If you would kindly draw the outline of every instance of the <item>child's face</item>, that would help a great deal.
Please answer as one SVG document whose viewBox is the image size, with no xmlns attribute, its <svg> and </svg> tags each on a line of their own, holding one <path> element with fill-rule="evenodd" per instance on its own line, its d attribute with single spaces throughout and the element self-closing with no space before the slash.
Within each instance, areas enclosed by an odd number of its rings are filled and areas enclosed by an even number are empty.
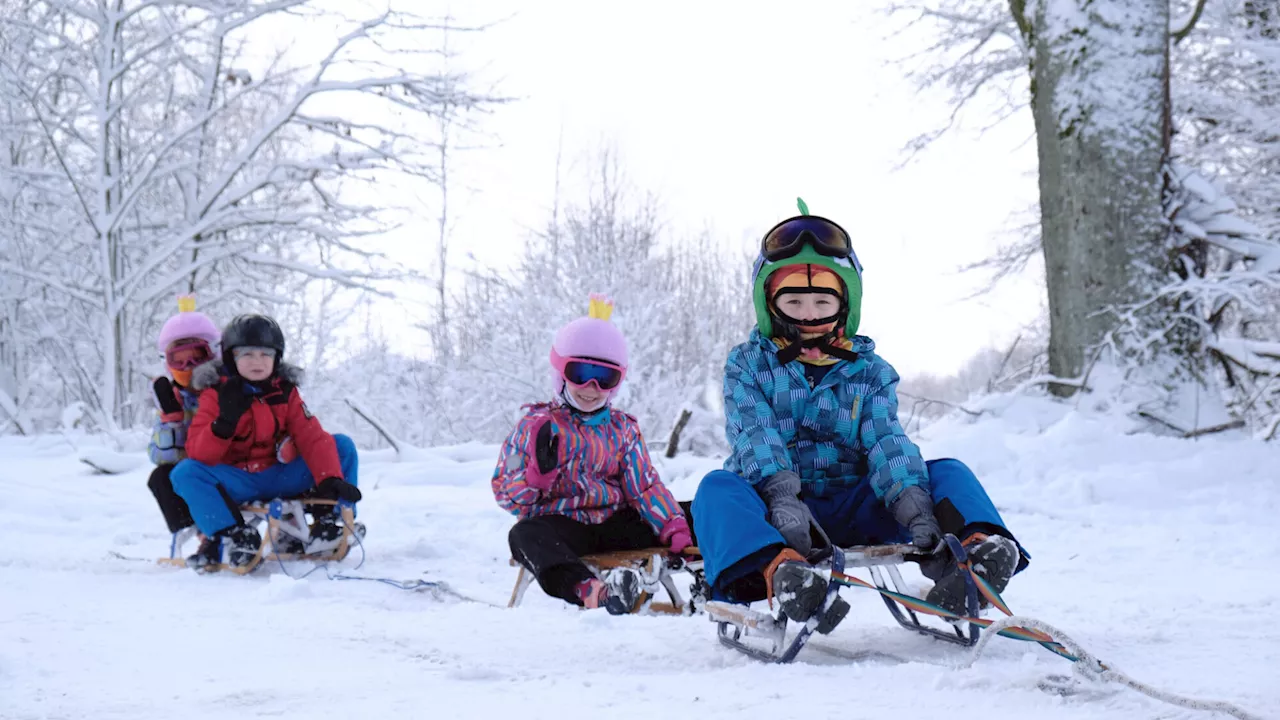
<svg viewBox="0 0 1280 720">
<path fill-rule="evenodd" d="M 839 302 L 837 298 L 831 295 L 823 293 L 789 293 L 781 294 L 775 301 L 782 313 L 806 329 L 802 321 L 819 319 L 834 316 L 839 310 Z"/>
<path fill-rule="evenodd" d="M 233 353 L 238 374 L 245 379 L 254 382 L 263 380 L 270 377 L 274 368 L 275 350 L 268 348 L 234 348 Z"/>
<path fill-rule="evenodd" d="M 584 412 L 592 412 L 601 408 L 607 402 L 608 394 L 597 387 L 593 382 L 583 386 L 577 386 L 571 383 L 566 383 L 566 391 L 572 398 L 577 408 Z"/>
</svg>

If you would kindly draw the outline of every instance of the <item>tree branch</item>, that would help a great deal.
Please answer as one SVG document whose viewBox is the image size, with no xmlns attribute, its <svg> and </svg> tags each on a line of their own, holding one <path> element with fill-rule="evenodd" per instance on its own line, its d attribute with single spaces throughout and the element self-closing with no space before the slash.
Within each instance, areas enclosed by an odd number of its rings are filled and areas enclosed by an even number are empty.
<svg viewBox="0 0 1280 720">
<path fill-rule="evenodd" d="M 1171 35 L 1174 44 L 1178 44 L 1183 40 L 1191 33 L 1201 16 L 1206 4 L 1206 0 L 1198 0 L 1190 18 L 1182 29 L 1172 32 Z"/>
</svg>

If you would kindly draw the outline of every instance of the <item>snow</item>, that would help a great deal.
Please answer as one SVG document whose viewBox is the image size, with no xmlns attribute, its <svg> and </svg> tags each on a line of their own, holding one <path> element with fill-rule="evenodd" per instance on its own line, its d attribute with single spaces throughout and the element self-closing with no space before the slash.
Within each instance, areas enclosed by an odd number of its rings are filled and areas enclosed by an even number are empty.
<svg viewBox="0 0 1280 720">
<path fill-rule="evenodd" d="M 704 618 L 620 617 L 571 609 L 531 588 L 520 609 L 504 608 L 516 572 L 507 564 L 506 532 L 513 521 L 493 503 L 488 483 L 497 447 L 469 445 L 430 449 L 417 461 L 397 461 L 386 451 L 366 454 L 360 479 L 367 493 L 359 514 L 369 527 L 365 565 L 347 573 L 396 579 L 442 580 L 477 603 L 374 583 L 328 581 L 322 571 L 295 581 L 274 568 L 248 577 L 212 576 L 113 558 L 107 552 L 148 559 L 166 554 L 169 539 L 146 486 L 147 466 L 116 476 L 96 475 L 77 460 L 87 441 L 45 436 L 0 441 L 0 718 L 440 717 L 449 718 L 673 717 L 687 714 L 701 718 L 790 717 L 1190 718 L 1212 716 L 1164 705 L 1116 685 L 1087 685 L 1065 696 L 1040 687 L 1055 676 L 1071 674 L 1071 664 L 1034 645 L 996 637 L 973 667 L 960 670 L 968 651 L 900 630 L 870 591 L 844 591 L 854 609 L 834 634 L 817 639 L 791 666 L 767 666 L 716 645 L 713 625 Z M 1280 449 L 1231 432 L 1190 440 L 1131 433 L 1134 422 L 1040 399 L 988 404 L 982 417 L 952 416 L 927 427 L 917 436 L 928 457 L 960 457 L 976 471 L 1035 560 L 1004 594 L 1014 611 L 1057 626 L 1098 657 L 1143 682 L 1190 696 L 1232 701 L 1257 714 L 1280 708 L 1277 564 L 1270 530 L 1280 509 Z M 716 460 L 681 457 L 659 463 L 677 498 L 688 499 Z"/>
</svg>

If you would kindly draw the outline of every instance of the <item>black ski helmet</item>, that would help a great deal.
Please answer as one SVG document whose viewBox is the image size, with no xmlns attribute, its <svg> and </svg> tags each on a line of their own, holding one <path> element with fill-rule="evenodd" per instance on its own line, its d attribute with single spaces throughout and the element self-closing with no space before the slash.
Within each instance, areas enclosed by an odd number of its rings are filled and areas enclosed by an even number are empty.
<svg viewBox="0 0 1280 720">
<path fill-rule="evenodd" d="M 273 367 L 273 371 L 278 369 L 285 353 L 285 341 L 283 333 L 276 321 L 268 316 L 254 314 L 237 316 L 229 322 L 222 332 L 222 348 L 223 364 L 228 372 L 235 374 L 236 370 L 233 350 L 238 347 L 262 347 L 271 348 L 276 351 Z"/>
</svg>

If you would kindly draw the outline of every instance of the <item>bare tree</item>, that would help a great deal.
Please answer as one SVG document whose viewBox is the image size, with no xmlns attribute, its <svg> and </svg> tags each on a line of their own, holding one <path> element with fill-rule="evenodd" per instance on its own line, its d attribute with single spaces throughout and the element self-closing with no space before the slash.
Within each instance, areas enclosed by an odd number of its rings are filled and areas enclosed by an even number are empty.
<svg viewBox="0 0 1280 720">
<path fill-rule="evenodd" d="M 316 61 L 293 66 L 279 56 L 263 68 L 252 67 L 248 31 L 266 22 L 320 17 L 313 0 L 63 0 L 29 1 L 0 17 L 0 30 L 19 40 L 0 56 L 6 87 L 25 109 L 19 134 L 40 146 L 19 163 L 0 167 L 8 182 L 39 189 L 23 197 L 18 222 L 32 243 L 0 260 L 0 271 L 21 278 L 43 298 L 59 329 L 47 339 L 83 398 L 108 423 L 129 421 L 129 389 L 137 386 L 146 339 L 176 291 L 196 288 L 220 301 L 278 303 L 282 276 L 304 274 L 347 287 L 373 289 L 375 281 L 391 276 L 378 254 L 362 247 L 362 238 L 386 229 L 385 206 L 368 190 L 397 172 L 436 183 L 435 148 L 406 126 L 414 116 L 429 121 L 443 111 L 483 104 L 485 98 L 469 93 L 460 79 L 428 70 L 435 50 L 421 45 L 422 33 L 441 29 L 437 24 L 395 10 L 344 23 L 338 36 Z M 43 210 L 58 207 L 57 219 Z"/>
<path fill-rule="evenodd" d="M 438 155 L 436 168 L 439 176 L 436 185 L 439 195 L 439 207 L 437 221 L 436 267 L 434 277 L 436 313 L 431 330 L 434 352 L 447 355 L 453 352 L 453 342 L 449 319 L 448 281 L 450 276 L 449 256 L 454 218 L 450 210 L 451 195 L 457 188 L 457 177 L 453 173 L 456 154 L 476 148 L 468 142 L 478 134 L 477 114 L 487 111 L 490 105 L 506 102 L 508 98 L 488 94 L 485 103 L 455 103 L 448 99 L 458 93 L 442 92 L 441 96 L 445 99 L 435 116 L 435 139 Z M 457 68 L 459 55 L 452 43 L 452 35 L 458 31 L 451 16 L 446 16 L 441 23 L 439 53 L 443 64 L 441 81 L 448 92 L 466 86 L 470 79 Z"/>
</svg>

